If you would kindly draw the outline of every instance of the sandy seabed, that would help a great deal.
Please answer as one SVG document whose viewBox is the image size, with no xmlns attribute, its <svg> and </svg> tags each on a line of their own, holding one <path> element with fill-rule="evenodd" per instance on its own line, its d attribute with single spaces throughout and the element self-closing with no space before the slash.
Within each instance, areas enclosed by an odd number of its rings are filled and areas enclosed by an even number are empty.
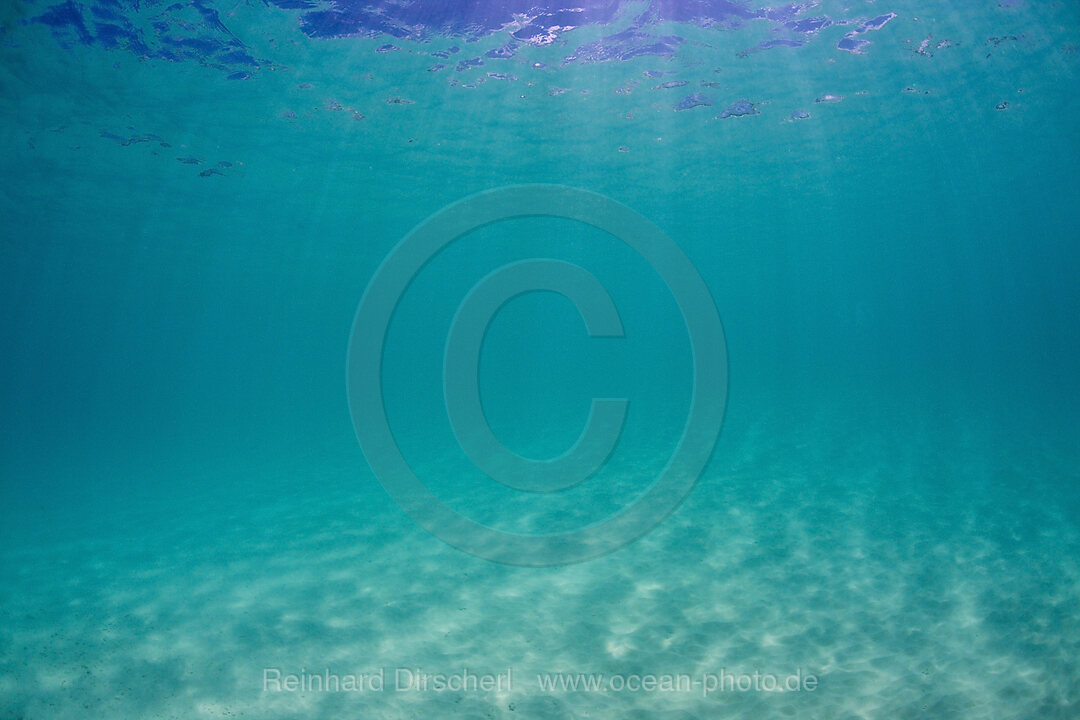
<svg viewBox="0 0 1080 720">
<path fill-rule="evenodd" d="M 355 457 L 325 457 L 303 464 L 310 476 L 281 482 L 292 491 L 136 515 L 126 531 L 11 544 L 1 551 L 0 718 L 466 718 L 1072 718 L 1080 716 L 1080 541 L 1075 504 L 1054 502 L 1076 483 L 1071 459 L 1048 451 L 1018 455 L 913 427 L 902 445 L 868 431 L 862 441 L 828 442 L 823 429 L 787 433 L 782 444 L 768 427 L 749 427 L 726 442 L 740 454 L 718 457 L 680 510 L 640 541 L 590 563 L 542 569 L 499 566 L 456 551 L 415 526 L 377 485 L 357 489 Z"/>
</svg>

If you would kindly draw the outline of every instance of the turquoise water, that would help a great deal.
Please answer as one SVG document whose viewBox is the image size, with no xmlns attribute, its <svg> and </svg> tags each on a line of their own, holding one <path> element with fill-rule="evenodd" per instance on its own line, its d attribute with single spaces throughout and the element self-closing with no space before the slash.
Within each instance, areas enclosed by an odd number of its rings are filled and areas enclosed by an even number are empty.
<svg viewBox="0 0 1080 720">
<path fill-rule="evenodd" d="M 846 18 L 797 46 L 742 53 L 786 32 L 762 20 L 708 25 L 663 20 L 647 31 L 682 38 L 676 52 L 600 62 L 562 62 L 577 49 L 626 26 L 627 14 L 562 32 L 555 42 L 458 71 L 455 63 L 503 46 L 508 31 L 330 38 L 304 34 L 300 12 L 254 2 L 181 4 L 187 18 L 146 39 L 206 35 L 198 9 L 212 6 L 259 67 L 206 56 L 159 57 L 39 20 L 49 4 L 20 2 L 0 15 L 0 130 L 3 140 L 0 396 L 0 718 L 137 717 L 589 718 L 718 717 L 1075 718 L 1080 707 L 1079 420 L 1080 124 L 1077 4 L 814 5 L 798 15 Z M 698 272 L 723 323 L 727 384 L 713 389 L 725 421 L 714 451 L 681 505 L 637 538 L 581 563 L 546 553 L 535 568 L 491 562 L 434 537 L 392 497 L 356 434 L 347 383 L 356 308 L 383 261 L 416 226 L 473 194 L 530 184 L 580 189 L 625 206 L 667 236 Z M 525 535 L 568 532 L 609 518 L 644 495 L 680 442 L 694 390 L 693 344 L 668 282 L 618 237 L 564 217 L 515 217 L 468 232 L 425 265 L 401 299 L 380 350 L 385 413 L 400 453 L 442 503 L 487 528 Z M 525 294 L 504 305 L 487 330 L 476 376 L 487 421 L 499 442 L 524 457 L 552 458 L 572 447 L 589 417 L 589 398 L 630 398 L 624 425 L 605 467 L 573 489 L 538 495 L 494 483 L 465 454 L 447 416 L 443 351 L 461 301 L 489 272 L 526 258 L 558 258 L 589 270 L 617 305 L 625 338 L 589 338 L 575 305 L 551 291 Z M 396 688 L 399 667 L 435 674 L 512 675 L 492 688 Z M 364 691 L 278 688 L 273 675 L 368 675 Z M 837 47 L 854 22 L 896 12 L 856 54 Z M 737 685 L 753 674 L 816 679 L 792 692 Z M 166 5 L 122 6 L 134 25 L 148 29 Z M 689 688 L 662 689 L 662 677 L 686 675 Z M 674 112 L 694 92 L 713 103 Z M 744 99 L 754 114 L 719 117 Z M 446 61 L 432 54 L 455 43 L 463 49 Z M 652 675 L 657 688 L 627 687 Z"/>
</svg>

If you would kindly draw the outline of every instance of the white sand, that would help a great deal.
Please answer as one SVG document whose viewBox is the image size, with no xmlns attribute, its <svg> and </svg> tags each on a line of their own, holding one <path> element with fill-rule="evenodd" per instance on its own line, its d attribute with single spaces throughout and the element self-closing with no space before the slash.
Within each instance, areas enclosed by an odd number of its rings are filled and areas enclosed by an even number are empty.
<svg viewBox="0 0 1080 720">
<path fill-rule="evenodd" d="M 709 474 L 674 516 L 639 542 L 593 562 L 548 570 L 497 566 L 456 551 L 417 528 L 377 487 L 360 487 L 355 455 L 307 464 L 309 477 L 281 479 L 282 492 L 198 507 L 144 510 L 154 522 L 95 540 L 13 544 L 2 551 L 0 645 L 0 718 L 575 718 L 1071 718 L 1080 716 L 1080 541 L 1074 506 L 1054 503 L 1055 487 L 1077 479 L 1067 458 L 988 449 L 973 440 L 947 439 L 916 423 L 886 431 L 824 420 L 818 429 L 784 430 L 769 425 L 729 432 Z M 557 672 L 633 675 L 685 675 L 695 684 L 689 689 L 542 692 L 536 675 Z M 383 688 L 349 692 L 264 692 L 263 669 L 338 675 L 384 673 Z M 398 667 L 433 673 L 513 673 L 510 689 L 397 691 L 394 684 Z M 706 677 L 728 673 L 815 676 L 814 690 L 702 692 Z"/>
</svg>

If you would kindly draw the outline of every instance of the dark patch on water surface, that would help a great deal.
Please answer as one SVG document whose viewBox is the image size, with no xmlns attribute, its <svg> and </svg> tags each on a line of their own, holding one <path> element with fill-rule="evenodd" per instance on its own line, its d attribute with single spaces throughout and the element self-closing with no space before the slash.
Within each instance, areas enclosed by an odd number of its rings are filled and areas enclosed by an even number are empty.
<svg viewBox="0 0 1080 720">
<path fill-rule="evenodd" d="M 161 146 L 166 147 L 170 146 L 161 137 L 155 134 L 151 133 L 132 135 L 125 137 L 109 131 L 103 130 L 100 133 L 100 137 L 115 141 L 122 146 L 128 146 L 145 142 L 158 142 Z"/>
<path fill-rule="evenodd" d="M 985 45 L 997 48 L 1004 43 L 1010 43 L 1023 41 L 1026 36 L 1022 34 L 1020 35 L 992 36 L 987 39 Z M 920 46 L 920 50 L 926 50 L 926 41 Z M 992 57 L 992 52 L 987 52 L 985 56 L 987 58 Z M 1066 45 L 1066 50 L 1065 54 L 1075 54 L 1075 52 L 1069 53 Z M 928 53 L 922 53 L 932 57 L 932 52 Z M 930 40 L 929 36 L 926 40 Z"/>
<path fill-rule="evenodd" d="M 865 22 L 861 30 L 863 32 L 870 30 L 877 30 L 881 28 L 891 20 L 897 17 L 897 13 L 887 13 Z"/>
<path fill-rule="evenodd" d="M 217 31 L 231 36 L 232 34 L 225 25 L 221 22 L 219 14 L 217 10 L 207 4 L 207 0 L 190 0 L 190 4 L 203 18 L 207 25 L 211 27 Z"/>
<path fill-rule="evenodd" d="M 858 39 L 851 37 L 845 37 L 840 40 L 837 46 L 839 49 L 857 53 L 861 52 L 860 48 L 869 43 L 869 41 Z"/>
<path fill-rule="evenodd" d="M 72 38 L 85 45 L 92 44 L 94 38 L 88 30 L 81 11 L 72 0 L 51 7 L 39 16 L 35 17 L 34 21 L 47 25 L 62 46 L 70 47 Z"/>
<path fill-rule="evenodd" d="M 484 65 L 484 61 L 479 57 L 469 59 L 461 60 L 455 68 L 458 73 L 472 68 Z"/>
<path fill-rule="evenodd" d="M 790 47 L 795 48 L 800 47 L 805 44 L 803 40 L 777 39 L 760 42 L 757 46 L 741 51 L 738 55 L 742 58 L 754 53 L 778 47 Z"/>
<path fill-rule="evenodd" d="M 133 46 L 138 46 L 140 42 L 138 38 L 133 32 L 122 27 L 111 23 L 95 22 L 94 27 L 97 36 L 97 40 L 105 47 L 110 49 L 122 47 L 126 45 Z"/>
<path fill-rule="evenodd" d="M 789 47 L 793 48 L 800 47 L 804 44 L 804 40 L 775 39 L 777 40 L 765 41 L 759 44 L 759 48 L 764 49 L 768 49 L 776 47 Z"/>
<path fill-rule="evenodd" d="M 146 143 L 153 143 L 162 148 L 172 148 L 171 144 L 155 133 L 136 132 L 134 127 L 129 126 L 125 129 L 131 134 L 118 133 L 105 129 L 100 130 L 98 134 L 102 138 L 114 142 L 123 147 L 129 147 Z M 235 163 L 228 160 L 219 160 L 213 166 L 203 170 L 198 174 L 204 177 L 215 175 L 225 175 L 224 171 L 234 168 Z M 203 164 L 203 159 L 192 155 L 175 157 L 175 161 L 185 165 L 199 166 Z M 284 117 L 296 118 L 296 114 L 285 110 Z M 151 155 L 158 155 L 157 150 L 150 150 Z M 60 127 L 53 132 L 62 132 L 64 128 Z"/>
<path fill-rule="evenodd" d="M 566 58 L 565 63 L 578 62 L 591 63 L 618 60 L 625 61 L 638 56 L 649 55 L 666 57 L 674 55 L 678 47 L 684 42 L 683 38 L 676 36 L 656 36 L 642 32 L 632 27 L 619 33 L 611 35 L 581 46 L 571 55 Z"/>
<path fill-rule="evenodd" d="M 185 0 L 168 4 L 159 0 L 92 0 L 85 4 L 68 0 L 62 3 L 49 5 L 30 21 L 48 26 L 61 46 L 69 48 L 76 44 L 126 50 L 142 59 L 156 59 L 174 62 L 192 61 L 224 71 L 226 75 L 240 79 L 238 73 L 248 73 L 260 67 L 273 65 L 272 61 L 256 59 L 222 21 L 219 10 L 213 0 Z M 36 4 L 32 0 L 16 0 Z"/>
<path fill-rule="evenodd" d="M 484 55 L 485 57 L 493 59 L 507 59 L 513 57 L 520 43 L 511 41 L 498 48 L 487 51 Z"/>
<path fill-rule="evenodd" d="M 717 119 L 724 119 L 732 117 L 739 117 L 760 114 L 754 104 L 746 100 L 739 100 L 734 103 L 722 111 L 717 117 Z"/>
<path fill-rule="evenodd" d="M 675 111 L 683 111 L 700 106 L 711 106 L 712 102 L 707 97 L 700 93 L 694 93 L 679 101 L 674 108 Z"/>
<path fill-rule="evenodd" d="M 833 24 L 832 20 L 826 17 L 815 17 L 787 23 L 786 27 L 798 33 L 813 33 L 818 31 Z"/>
<path fill-rule="evenodd" d="M 855 53 L 863 53 L 862 48 L 871 42 L 861 38 L 859 36 L 868 32 L 878 30 L 885 26 L 888 22 L 897 17 L 897 13 L 887 13 L 865 21 L 855 29 L 847 33 L 839 42 L 837 46 L 839 49 Z"/>
</svg>

